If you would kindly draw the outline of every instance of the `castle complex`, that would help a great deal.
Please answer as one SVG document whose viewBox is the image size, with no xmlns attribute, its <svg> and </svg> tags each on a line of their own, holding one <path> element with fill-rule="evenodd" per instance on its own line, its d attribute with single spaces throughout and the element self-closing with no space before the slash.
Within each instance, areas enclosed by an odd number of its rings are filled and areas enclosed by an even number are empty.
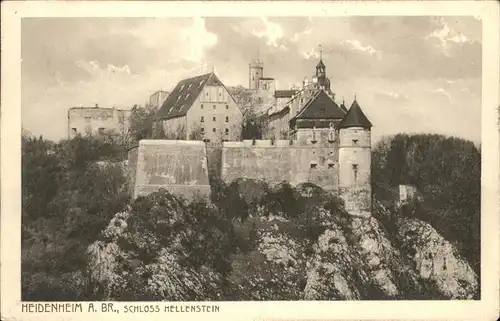
<svg viewBox="0 0 500 321">
<path fill-rule="evenodd" d="M 263 180 L 271 184 L 286 181 L 294 185 L 311 182 L 342 197 L 345 201 L 347 211 L 353 215 L 368 216 L 371 212 L 371 124 L 355 98 L 349 109 L 343 103 L 337 105 L 326 70 L 321 54 L 312 81 L 305 79 L 301 87 L 287 90 L 276 90 L 274 79 L 264 76 L 264 64 L 259 58 L 249 64 L 249 88 L 258 99 L 268 124 L 264 139 L 240 141 L 242 113 L 235 100 L 214 72 L 180 81 L 165 101 L 156 117 L 166 132 L 181 132 L 179 140 L 142 140 L 137 148 L 130 150 L 129 165 L 133 167 L 131 174 L 135 196 L 144 195 L 162 187 L 185 196 L 197 194 L 207 196 L 210 191 L 209 176 L 217 176 L 228 184 L 239 177 Z M 213 142 L 221 142 L 217 147 Z"/>
</svg>

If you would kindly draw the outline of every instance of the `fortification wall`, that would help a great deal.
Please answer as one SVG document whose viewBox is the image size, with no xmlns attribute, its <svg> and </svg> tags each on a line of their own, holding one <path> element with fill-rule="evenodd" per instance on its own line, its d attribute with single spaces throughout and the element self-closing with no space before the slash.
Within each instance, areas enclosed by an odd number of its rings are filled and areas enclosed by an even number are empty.
<svg viewBox="0 0 500 321">
<path fill-rule="evenodd" d="M 209 197 L 210 193 L 208 174 L 207 158 L 205 144 L 200 141 L 164 140 L 141 140 L 138 149 L 135 184 L 134 185 L 134 197 L 146 195 L 163 188 L 175 195 L 178 195 L 189 199 L 196 196 L 205 197 Z"/>
<path fill-rule="evenodd" d="M 256 140 L 255 144 L 250 140 L 241 142 L 224 142 L 222 154 L 222 178 L 227 184 L 238 178 L 249 178 L 262 180 L 271 184 L 286 181 L 293 185 L 308 182 L 316 184 L 327 190 L 334 191 L 338 190 L 338 175 L 339 171 L 338 156 L 338 144 L 332 144 L 329 148 L 310 145 L 303 146 L 291 144 L 289 140 L 277 140 L 273 143 L 269 140 Z"/>
</svg>

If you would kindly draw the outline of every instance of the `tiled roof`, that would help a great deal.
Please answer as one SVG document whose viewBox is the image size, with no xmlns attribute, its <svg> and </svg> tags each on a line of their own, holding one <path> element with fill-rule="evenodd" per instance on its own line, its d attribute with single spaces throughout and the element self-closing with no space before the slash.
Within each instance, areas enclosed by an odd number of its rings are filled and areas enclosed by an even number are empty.
<svg viewBox="0 0 500 321">
<path fill-rule="evenodd" d="M 288 106 L 285 107 L 279 110 L 268 114 L 270 117 L 276 115 L 281 114 L 285 114 L 289 112 L 290 111 L 290 107 Z"/>
<path fill-rule="evenodd" d="M 223 84 L 221 82 L 214 73 L 209 73 L 198 76 L 181 80 L 170 94 L 163 104 L 156 116 L 157 119 L 168 119 L 186 115 L 187 112 L 201 92 L 205 85 L 214 86 Z"/>
<path fill-rule="evenodd" d="M 347 114 L 322 90 L 320 90 L 307 102 L 298 115 L 293 118 L 297 119 L 342 119 Z"/>
<path fill-rule="evenodd" d="M 275 93 L 275 98 L 290 98 L 298 91 L 296 90 L 276 90 Z"/>
<path fill-rule="evenodd" d="M 371 128 L 372 124 L 371 123 L 363 112 L 360 107 L 356 100 L 354 100 L 349 110 L 338 126 L 338 128 L 358 127 L 367 128 Z"/>
</svg>

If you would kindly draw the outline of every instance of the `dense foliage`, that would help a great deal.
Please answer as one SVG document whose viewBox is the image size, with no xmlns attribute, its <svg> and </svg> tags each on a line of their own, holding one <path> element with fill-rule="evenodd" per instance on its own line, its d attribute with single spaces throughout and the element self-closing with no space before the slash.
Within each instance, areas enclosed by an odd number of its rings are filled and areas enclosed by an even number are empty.
<svg viewBox="0 0 500 321">
<path fill-rule="evenodd" d="M 397 189 L 399 184 L 408 184 L 413 185 L 418 189 L 420 201 L 413 206 L 418 206 L 418 211 L 410 211 L 418 218 L 429 223 L 448 240 L 452 241 L 477 272 L 480 268 L 480 206 L 481 184 L 481 152 L 472 142 L 457 138 L 438 135 L 412 135 L 400 134 L 393 137 L 385 138 L 375 146 L 372 156 L 372 185 L 375 198 L 386 204 L 395 204 L 399 193 Z"/>
<path fill-rule="evenodd" d="M 85 252 L 88 245 L 96 239 L 102 229 L 106 226 L 113 215 L 124 207 L 128 200 L 126 192 L 122 161 L 126 151 L 117 141 L 110 138 L 96 138 L 80 137 L 55 143 L 37 137 L 23 136 L 22 141 L 22 268 L 23 299 L 30 300 L 50 299 L 54 300 L 75 299 L 81 297 L 83 289 L 79 284 L 85 279 L 85 272 L 80 267 L 85 266 L 86 258 Z"/>
</svg>

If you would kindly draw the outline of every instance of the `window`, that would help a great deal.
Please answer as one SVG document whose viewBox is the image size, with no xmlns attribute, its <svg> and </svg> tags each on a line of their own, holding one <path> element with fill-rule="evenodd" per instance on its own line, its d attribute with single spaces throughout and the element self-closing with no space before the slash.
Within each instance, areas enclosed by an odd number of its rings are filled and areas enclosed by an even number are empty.
<svg viewBox="0 0 500 321">
<path fill-rule="evenodd" d="M 216 105 L 213 105 L 213 109 L 215 110 L 216 109 Z"/>
<path fill-rule="evenodd" d="M 201 104 L 201 109 L 203 109 L 203 104 Z"/>
<path fill-rule="evenodd" d="M 85 117 L 85 120 L 86 122 L 90 122 L 91 121 L 91 117 Z"/>
<path fill-rule="evenodd" d="M 357 181 L 358 173 L 358 164 L 353 164 L 352 166 L 354 178 L 355 183 Z"/>
<path fill-rule="evenodd" d="M 213 128 L 213 132 L 215 133 L 216 132 L 216 128 Z"/>
<path fill-rule="evenodd" d="M 213 117 L 213 121 L 215 122 L 216 121 L 216 117 L 214 115 Z"/>
<path fill-rule="evenodd" d="M 358 139 L 353 139 L 352 142 L 353 140 L 353 144 L 357 145 L 358 141 Z"/>
<path fill-rule="evenodd" d="M 328 166 L 329 170 L 330 169 L 334 168 L 334 164 L 333 163 L 329 163 Z"/>
<path fill-rule="evenodd" d="M 311 169 L 313 169 L 317 168 L 317 164 L 315 163 L 311 163 L 310 166 Z"/>
<path fill-rule="evenodd" d="M 229 130 L 227 127 L 225 130 L 225 135 L 229 135 Z"/>
<path fill-rule="evenodd" d="M 227 103 L 226 105 L 226 109 L 227 111 L 229 107 Z"/>
<path fill-rule="evenodd" d="M 204 116 L 201 116 L 201 122 L 204 122 Z"/>
<path fill-rule="evenodd" d="M 76 128 L 72 128 L 72 133 L 76 134 L 77 133 L 77 129 Z"/>
<path fill-rule="evenodd" d="M 202 134 L 206 133 L 205 132 L 204 128 L 203 127 L 200 129 Z"/>
<path fill-rule="evenodd" d="M 226 115 L 225 122 L 229 122 L 229 117 L 227 116 Z"/>
</svg>

